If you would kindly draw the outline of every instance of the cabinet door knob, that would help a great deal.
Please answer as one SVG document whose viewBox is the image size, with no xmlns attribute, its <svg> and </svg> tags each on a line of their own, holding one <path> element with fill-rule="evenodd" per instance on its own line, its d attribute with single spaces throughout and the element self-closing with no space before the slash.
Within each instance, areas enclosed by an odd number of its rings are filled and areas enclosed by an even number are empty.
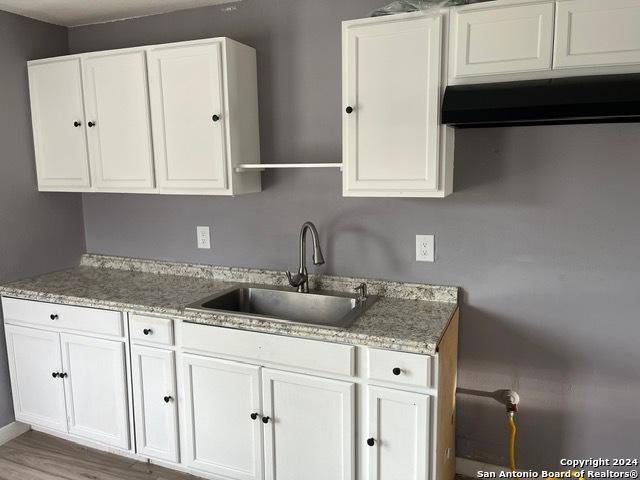
<svg viewBox="0 0 640 480">
<path fill-rule="evenodd" d="M 73 125 L 75 126 L 73 127 L 77 127 L 76 128 L 81 126 L 81 122 L 77 121 L 74 121 Z"/>
<path fill-rule="evenodd" d="M 353 111 L 354 110 L 353 107 L 349 106 L 347 106 L 345 110 L 347 114 L 351 114 Z"/>
<path fill-rule="evenodd" d="M 52 375 L 53 378 L 58 378 L 60 374 L 57 372 L 53 372 Z"/>
<path fill-rule="evenodd" d="M 153 333 L 152 330 L 147 328 L 148 329 L 144 329 L 143 332 L 144 335 L 147 336 Z"/>
<path fill-rule="evenodd" d="M 400 368 L 396 367 L 394 368 L 393 368 L 392 372 L 395 376 L 399 376 L 402 372 L 402 370 Z"/>
<path fill-rule="evenodd" d="M 67 378 L 68 376 L 68 374 L 66 373 L 59 373 L 59 377 L 62 378 Z"/>
<path fill-rule="evenodd" d="M 88 127 L 92 128 L 93 127 L 97 124 L 96 123 L 91 121 L 88 122 Z"/>
<path fill-rule="evenodd" d="M 167 403 L 171 402 L 172 401 L 172 397 L 170 396 L 164 396 L 164 402 Z"/>
<path fill-rule="evenodd" d="M 266 416 L 262 418 L 262 422 L 265 424 L 266 424 L 270 421 L 270 417 Z"/>
<path fill-rule="evenodd" d="M 50 317 L 51 320 L 57 320 L 59 318 L 58 314 L 51 314 Z"/>
<path fill-rule="evenodd" d="M 252 413 L 251 412 L 250 417 L 252 420 L 256 420 L 259 416 L 259 414 L 257 413 Z"/>
<path fill-rule="evenodd" d="M 215 122 L 219 121 L 220 117 L 219 115 L 215 115 L 215 113 L 212 117 L 212 121 Z"/>
<path fill-rule="evenodd" d="M 375 445 L 375 439 L 373 438 L 369 438 L 368 440 L 367 438 L 367 442 L 366 440 L 368 446 L 372 446 L 371 447 Z"/>
</svg>

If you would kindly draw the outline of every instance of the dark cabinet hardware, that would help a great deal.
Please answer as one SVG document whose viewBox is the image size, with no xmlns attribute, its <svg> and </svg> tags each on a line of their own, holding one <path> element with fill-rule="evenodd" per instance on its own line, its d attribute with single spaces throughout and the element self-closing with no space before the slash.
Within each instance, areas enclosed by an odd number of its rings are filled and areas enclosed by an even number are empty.
<svg viewBox="0 0 640 480">
<path fill-rule="evenodd" d="M 68 376 L 68 374 L 66 373 L 59 373 L 59 377 L 62 378 L 67 378 Z"/>
<path fill-rule="evenodd" d="M 93 127 L 97 124 L 96 123 L 91 121 L 89 122 L 88 123 L 88 127 L 92 128 Z"/>
<path fill-rule="evenodd" d="M 153 333 L 151 329 L 144 329 L 143 332 L 144 335 L 147 336 Z"/>
<path fill-rule="evenodd" d="M 259 416 L 259 414 L 257 413 L 252 413 L 251 412 L 250 417 L 252 420 L 256 420 Z"/>
<path fill-rule="evenodd" d="M 51 314 L 50 317 L 51 320 L 55 320 L 59 319 L 59 316 L 56 314 Z"/>
<path fill-rule="evenodd" d="M 266 416 L 262 418 L 262 422 L 265 424 L 266 424 L 270 421 L 270 417 Z"/>
<path fill-rule="evenodd" d="M 220 118 L 219 115 L 213 115 L 212 118 L 213 122 L 215 122 L 219 121 Z"/>
<path fill-rule="evenodd" d="M 375 442 L 374 438 L 371 438 L 367 439 L 367 445 L 372 447 L 373 445 L 374 447 Z"/>
<path fill-rule="evenodd" d="M 347 114 L 351 114 L 353 111 L 354 110 L 353 107 L 349 106 L 346 107 L 346 112 Z"/>
<path fill-rule="evenodd" d="M 74 121 L 74 127 L 76 127 L 76 128 L 81 126 L 81 122 L 77 121 Z"/>
<path fill-rule="evenodd" d="M 53 372 L 52 375 L 53 378 L 58 378 L 60 374 L 57 372 Z"/>
<path fill-rule="evenodd" d="M 396 367 L 394 368 L 393 368 L 392 372 L 395 376 L 399 376 L 402 372 L 402 370 L 400 368 Z"/>
<path fill-rule="evenodd" d="M 172 401 L 172 397 L 170 396 L 164 396 L 164 402 L 167 403 L 171 402 Z"/>
</svg>

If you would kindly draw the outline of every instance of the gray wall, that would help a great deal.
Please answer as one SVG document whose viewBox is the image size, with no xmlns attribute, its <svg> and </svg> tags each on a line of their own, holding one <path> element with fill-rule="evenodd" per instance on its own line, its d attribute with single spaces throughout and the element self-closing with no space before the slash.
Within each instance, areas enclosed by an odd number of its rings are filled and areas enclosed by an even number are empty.
<svg viewBox="0 0 640 480">
<path fill-rule="evenodd" d="M 328 260 L 322 272 L 458 285 L 464 288 L 460 348 L 460 387 L 484 390 L 515 388 L 522 394 L 518 464 L 523 467 L 554 467 L 562 457 L 622 457 L 638 454 L 640 418 L 634 406 L 640 396 L 640 350 L 637 346 L 640 260 L 638 253 L 640 189 L 640 125 L 604 125 L 475 130 L 458 131 L 455 194 L 444 200 L 384 199 L 343 199 L 339 172 L 317 170 L 264 173 L 264 193 L 236 198 L 87 194 L 83 197 L 87 246 L 90 252 L 219 264 L 294 269 L 299 225 L 308 218 L 318 223 Z M 216 7 L 70 29 L 70 50 L 77 52 L 226 35 L 258 48 L 262 154 L 264 162 L 339 161 L 341 149 L 340 50 L 340 20 L 360 17 L 385 1 L 246 0 L 229 14 Z M 507 431 L 503 409 L 487 399 L 459 396 L 457 441 L 460 456 L 505 464 Z M 424 265 L 414 262 L 414 234 L 436 233 L 437 263 Z M 195 250 L 195 225 L 212 225 L 212 251 Z"/>
<path fill-rule="evenodd" d="M 82 203 L 80 194 L 42 194 L 37 192 L 29 103 L 26 60 L 65 54 L 67 50 L 67 29 L 0 11 L 0 236 L 0 283 L 49 271 L 64 268 L 75 263 L 84 250 Z M 0 331 L 0 428 L 14 420 L 6 359 L 4 334 Z"/>
</svg>

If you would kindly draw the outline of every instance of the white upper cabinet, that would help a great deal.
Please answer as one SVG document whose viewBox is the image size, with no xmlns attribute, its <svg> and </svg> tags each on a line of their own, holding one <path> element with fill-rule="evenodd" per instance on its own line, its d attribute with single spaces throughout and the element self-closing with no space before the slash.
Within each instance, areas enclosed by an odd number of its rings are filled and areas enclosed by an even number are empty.
<svg viewBox="0 0 640 480">
<path fill-rule="evenodd" d="M 91 53 L 28 62 L 34 138 L 39 189 L 50 191 L 81 191 L 147 193 L 234 195 L 261 191 L 260 171 L 235 172 L 236 165 L 260 163 L 256 57 L 255 49 L 226 38 L 211 39 Z"/>
<path fill-rule="evenodd" d="M 582 67 L 620 66 L 640 63 L 640 0 L 561 0 L 557 3 L 556 26 L 556 39 L 554 67 L 560 69 Z"/>
<path fill-rule="evenodd" d="M 451 78 L 457 78 L 501 74 L 551 70 L 552 64 L 554 13 L 555 1 L 533 3 L 487 2 L 452 9 L 451 19 L 450 58 Z"/>
<path fill-rule="evenodd" d="M 223 191 L 227 189 L 226 144 L 225 131 L 226 112 L 223 91 L 223 69 L 221 41 L 206 45 L 193 45 L 158 48 L 151 51 L 149 56 L 150 82 L 152 93 L 152 108 L 154 131 L 154 141 L 158 170 L 158 185 L 161 190 L 176 190 L 191 188 L 212 191 Z"/>
<path fill-rule="evenodd" d="M 81 59 L 77 56 L 68 58 L 34 62 L 28 68 L 35 155 L 39 190 L 46 191 L 84 191 L 90 188 L 85 125 L 85 118 L 82 89 Z"/>
<path fill-rule="evenodd" d="M 354 422 L 355 388 L 353 383 L 326 379 L 317 377 L 264 369 L 262 373 L 263 382 L 265 441 L 265 480 L 354 480 Z"/>
<path fill-rule="evenodd" d="M 121 52 L 109 52 L 91 55 L 86 58 L 84 64 L 88 136 L 93 181 L 96 188 L 101 190 L 124 191 L 151 191 L 154 187 L 153 151 L 151 140 L 151 129 L 147 83 L 146 54 L 144 50 Z"/>
<path fill-rule="evenodd" d="M 439 123 L 442 73 L 441 56 L 443 44 L 443 15 L 404 14 L 387 17 L 343 22 L 343 195 L 348 196 L 416 197 L 442 197 L 450 192 L 450 186 L 445 177 L 449 172 L 445 161 L 443 136 L 445 132 Z"/>
</svg>

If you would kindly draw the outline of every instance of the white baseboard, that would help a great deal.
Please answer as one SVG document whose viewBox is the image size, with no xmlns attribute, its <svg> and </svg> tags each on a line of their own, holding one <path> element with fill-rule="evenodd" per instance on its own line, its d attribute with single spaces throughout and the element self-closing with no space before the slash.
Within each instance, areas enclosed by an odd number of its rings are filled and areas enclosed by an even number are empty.
<svg viewBox="0 0 640 480">
<path fill-rule="evenodd" d="M 0 445 L 2 445 L 25 433 L 30 430 L 30 426 L 26 424 L 19 422 L 13 422 L 1 428 L 0 429 Z"/>
<path fill-rule="evenodd" d="M 462 476 L 474 478 L 477 478 L 477 471 L 489 472 L 493 472 L 497 473 L 510 471 L 510 469 L 505 467 L 481 462 L 464 458 L 458 457 L 456 459 L 456 473 Z"/>
</svg>

